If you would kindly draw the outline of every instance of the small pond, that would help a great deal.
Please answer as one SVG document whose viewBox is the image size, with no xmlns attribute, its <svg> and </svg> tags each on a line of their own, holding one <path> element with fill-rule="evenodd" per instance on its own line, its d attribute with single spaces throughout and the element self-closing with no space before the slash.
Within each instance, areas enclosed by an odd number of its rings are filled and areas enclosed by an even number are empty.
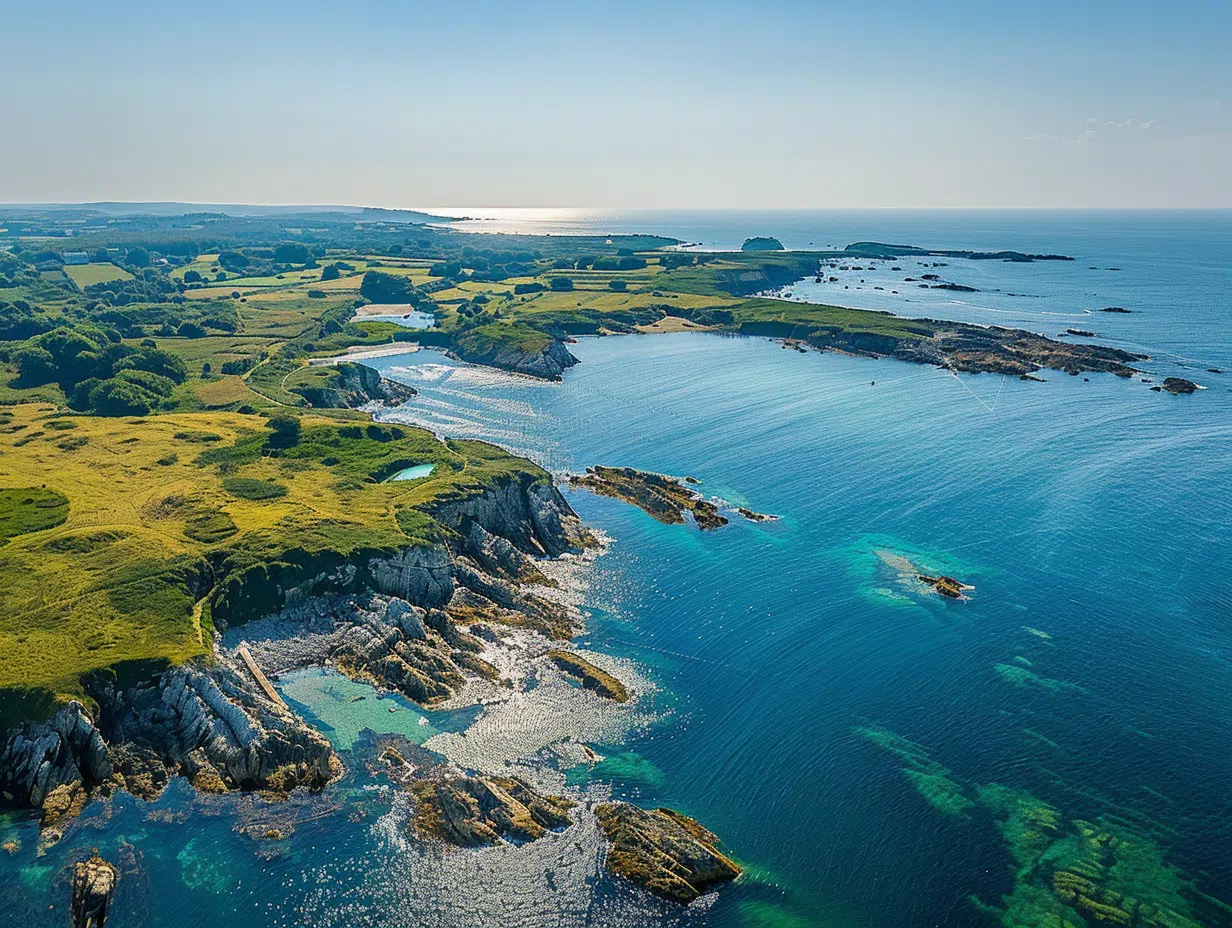
<svg viewBox="0 0 1232 928">
<path fill-rule="evenodd" d="M 395 481 L 401 481 L 421 479 L 428 476 L 434 471 L 435 464 L 422 464 L 405 468 L 388 479 Z"/>
</svg>

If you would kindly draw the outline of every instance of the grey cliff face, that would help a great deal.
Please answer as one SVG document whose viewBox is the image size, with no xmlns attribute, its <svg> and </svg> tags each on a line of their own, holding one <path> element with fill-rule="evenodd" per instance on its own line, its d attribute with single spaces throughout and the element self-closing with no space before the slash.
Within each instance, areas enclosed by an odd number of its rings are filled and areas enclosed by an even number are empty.
<svg viewBox="0 0 1232 928">
<path fill-rule="evenodd" d="M 452 561 L 448 550 L 442 546 L 417 546 L 408 548 L 386 558 L 373 559 L 368 566 L 373 585 L 381 592 L 427 607 L 439 607 L 447 604 L 453 594 Z"/>
<path fill-rule="evenodd" d="M 72 701 L 57 711 L 52 718 L 44 722 L 28 723 L 19 730 L 11 733 L 0 754 L 0 789 L 16 802 L 32 806 L 40 806 L 48 794 L 58 786 L 83 783 L 87 786 L 103 781 L 112 773 L 106 745 L 80 701 Z"/>
</svg>

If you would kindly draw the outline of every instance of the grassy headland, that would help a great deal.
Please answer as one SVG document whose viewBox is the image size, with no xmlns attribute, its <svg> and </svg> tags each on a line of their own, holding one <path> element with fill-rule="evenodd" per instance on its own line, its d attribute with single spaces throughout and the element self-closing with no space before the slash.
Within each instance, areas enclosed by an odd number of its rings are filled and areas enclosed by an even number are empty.
<svg viewBox="0 0 1232 928">
<path fill-rule="evenodd" d="M 0 578 L 0 689 L 10 701 L 31 690 L 50 696 L 82 696 L 82 675 L 134 661 L 179 661 L 208 652 L 214 613 L 235 622 L 276 604 L 277 593 L 361 552 L 382 553 L 439 540 L 445 530 L 428 514 L 436 502 L 478 492 L 505 479 L 547 480 L 540 468 L 479 441 L 442 442 L 423 430 L 336 421 L 307 414 L 298 419 L 298 434 L 290 437 L 263 417 L 230 413 L 169 414 L 143 418 L 65 417 L 52 406 L 25 403 L 5 411 L 0 448 Z M 387 477 L 406 466 L 434 463 L 432 476 L 418 481 L 388 481 Z"/>
</svg>

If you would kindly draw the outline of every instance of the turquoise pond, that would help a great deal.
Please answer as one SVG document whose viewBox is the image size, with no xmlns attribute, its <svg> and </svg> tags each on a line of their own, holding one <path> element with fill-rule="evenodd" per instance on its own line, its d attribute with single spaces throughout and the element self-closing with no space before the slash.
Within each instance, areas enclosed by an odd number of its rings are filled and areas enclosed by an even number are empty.
<svg viewBox="0 0 1232 928">
<path fill-rule="evenodd" d="M 401 481 L 421 479 L 431 475 L 434 469 L 435 465 L 431 464 L 425 464 L 408 467 L 396 473 L 389 479 L 395 481 Z"/>
<path fill-rule="evenodd" d="M 491 705 L 480 714 L 429 712 L 321 670 L 285 675 L 276 685 L 342 749 L 349 776 L 324 794 L 275 805 L 253 797 L 198 798 L 180 781 L 153 805 L 122 797 L 92 804 L 62 842 L 40 857 L 31 816 L 0 818 L 0 840 L 18 844 L 0 857 L 0 925 L 62 926 L 70 861 L 92 847 L 129 862 L 112 912 L 115 926 L 628 926 L 895 928 L 1061 925 L 1051 868 L 1096 876 L 1102 905 L 1137 899 L 1133 926 L 1232 926 L 1232 806 L 1232 375 L 1207 371 L 1232 369 L 1232 215 L 915 214 L 774 216 L 681 217 L 680 237 L 725 241 L 778 231 L 788 244 L 881 240 L 1074 254 L 1065 264 L 950 263 L 952 280 L 980 283 L 979 301 L 928 303 L 927 314 L 986 319 L 1005 309 L 1014 322 L 1056 335 L 1082 314 L 1101 341 L 1152 354 L 1142 377 L 1186 376 L 1207 388 L 1188 398 L 1156 393 L 1139 380 L 1045 374 L 1045 384 L 838 355 L 787 351 L 769 340 L 696 334 L 581 339 L 570 348 L 582 361 L 555 384 L 510 377 L 425 351 L 370 362 L 420 392 L 382 421 L 420 423 L 448 436 L 490 439 L 560 473 L 603 463 L 698 477 L 701 492 L 781 518 L 701 533 L 694 525 L 663 525 L 622 502 L 566 489 L 576 511 L 611 544 L 581 575 L 588 630 L 576 645 L 611 657 L 648 682 L 638 725 L 599 725 L 562 702 Z M 568 717 L 604 759 L 561 772 L 567 788 L 684 810 L 721 835 L 747 877 L 687 911 L 657 905 L 601 872 L 589 843 L 443 852 L 407 837 L 405 797 L 387 789 L 373 757 L 373 731 L 395 731 L 416 742 L 453 743 L 479 728 L 492 743 Z M 950 574 L 975 587 L 963 602 L 940 599 L 914 578 L 918 572 Z M 923 309 L 853 288 L 848 302 L 907 313 Z M 283 840 L 253 838 L 253 827 L 282 816 L 297 823 Z M 1073 914 L 1068 924 L 1094 928 L 1116 923 Z M 1085 312 L 1124 305 L 1131 315 Z"/>
</svg>

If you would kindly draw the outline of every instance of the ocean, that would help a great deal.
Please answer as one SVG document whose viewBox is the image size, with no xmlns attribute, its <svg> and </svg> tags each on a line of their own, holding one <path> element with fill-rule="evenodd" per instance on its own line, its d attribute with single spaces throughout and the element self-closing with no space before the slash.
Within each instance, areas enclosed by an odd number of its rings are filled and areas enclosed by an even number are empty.
<svg viewBox="0 0 1232 928">
<path fill-rule="evenodd" d="M 1176 398 L 1135 380 L 1044 372 L 1044 384 L 817 352 L 797 353 L 769 340 L 695 333 L 579 339 L 571 349 L 582 362 L 553 385 L 463 364 L 427 350 L 370 362 L 420 395 L 379 418 L 497 442 L 561 474 L 601 463 L 696 477 L 702 493 L 779 518 L 702 532 L 692 525 L 664 525 L 622 502 L 568 489 L 569 503 L 609 540 L 607 551 L 577 572 L 588 628 L 577 644 L 627 667 L 643 695 L 629 717 L 576 722 L 605 760 L 565 771 L 571 789 L 683 810 L 720 835 L 747 875 L 686 911 L 647 903 L 640 892 L 598 875 L 598 849 L 538 843 L 488 853 L 419 847 L 398 825 L 406 806 L 363 766 L 371 729 L 386 726 L 433 748 L 482 729 L 490 751 L 558 710 L 547 697 L 515 716 L 374 711 L 346 682 L 305 671 L 279 686 L 347 754 L 353 773 L 337 788 L 275 808 L 249 797 L 195 798 L 181 781 L 151 806 L 126 797 L 92 805 L 65 840 L 40 857 L 31 818 L 0 818 L 0 838 L 20 845 L 0 858 L 1 924 L 61 925 L 68 896 L 65 863 L 84 846 L 127 855 L 134 877 L 121 881 L 113 925 L 472 925 L 949 926 L 1062 924 L 1058 914 L 1078 912 L 1089 924 L 1232 925 L 1232 372 L 1232 320 L 1232 213 L 668 212 L 482 220 L 464 227 L 516 231 L 658 232 L 712 247 L 737 247 L 748 235 L 777 235 L 789 248 L 872 240 L 950 248 L 1069 253 L 1076 261 L 1021 264 L 944 259 L 935 273 L 980 292 L 924 291 L 901 279 L 921 273 L 916 259 L 789 288 L 790 298 L 1029 328 L 1056 336 L 1070 326 L 1095 331 L 1100 342 L 1152 355 L 1142 377 L 1186 376 L 1206 389 Z M 973 587 L 962 602 L 935 596 L 915 578 L 920 573 L 953 575 Z M 248 835 L 278 817 L 295 823 L 285 841 L 257 841 Z"/>
</svg>

